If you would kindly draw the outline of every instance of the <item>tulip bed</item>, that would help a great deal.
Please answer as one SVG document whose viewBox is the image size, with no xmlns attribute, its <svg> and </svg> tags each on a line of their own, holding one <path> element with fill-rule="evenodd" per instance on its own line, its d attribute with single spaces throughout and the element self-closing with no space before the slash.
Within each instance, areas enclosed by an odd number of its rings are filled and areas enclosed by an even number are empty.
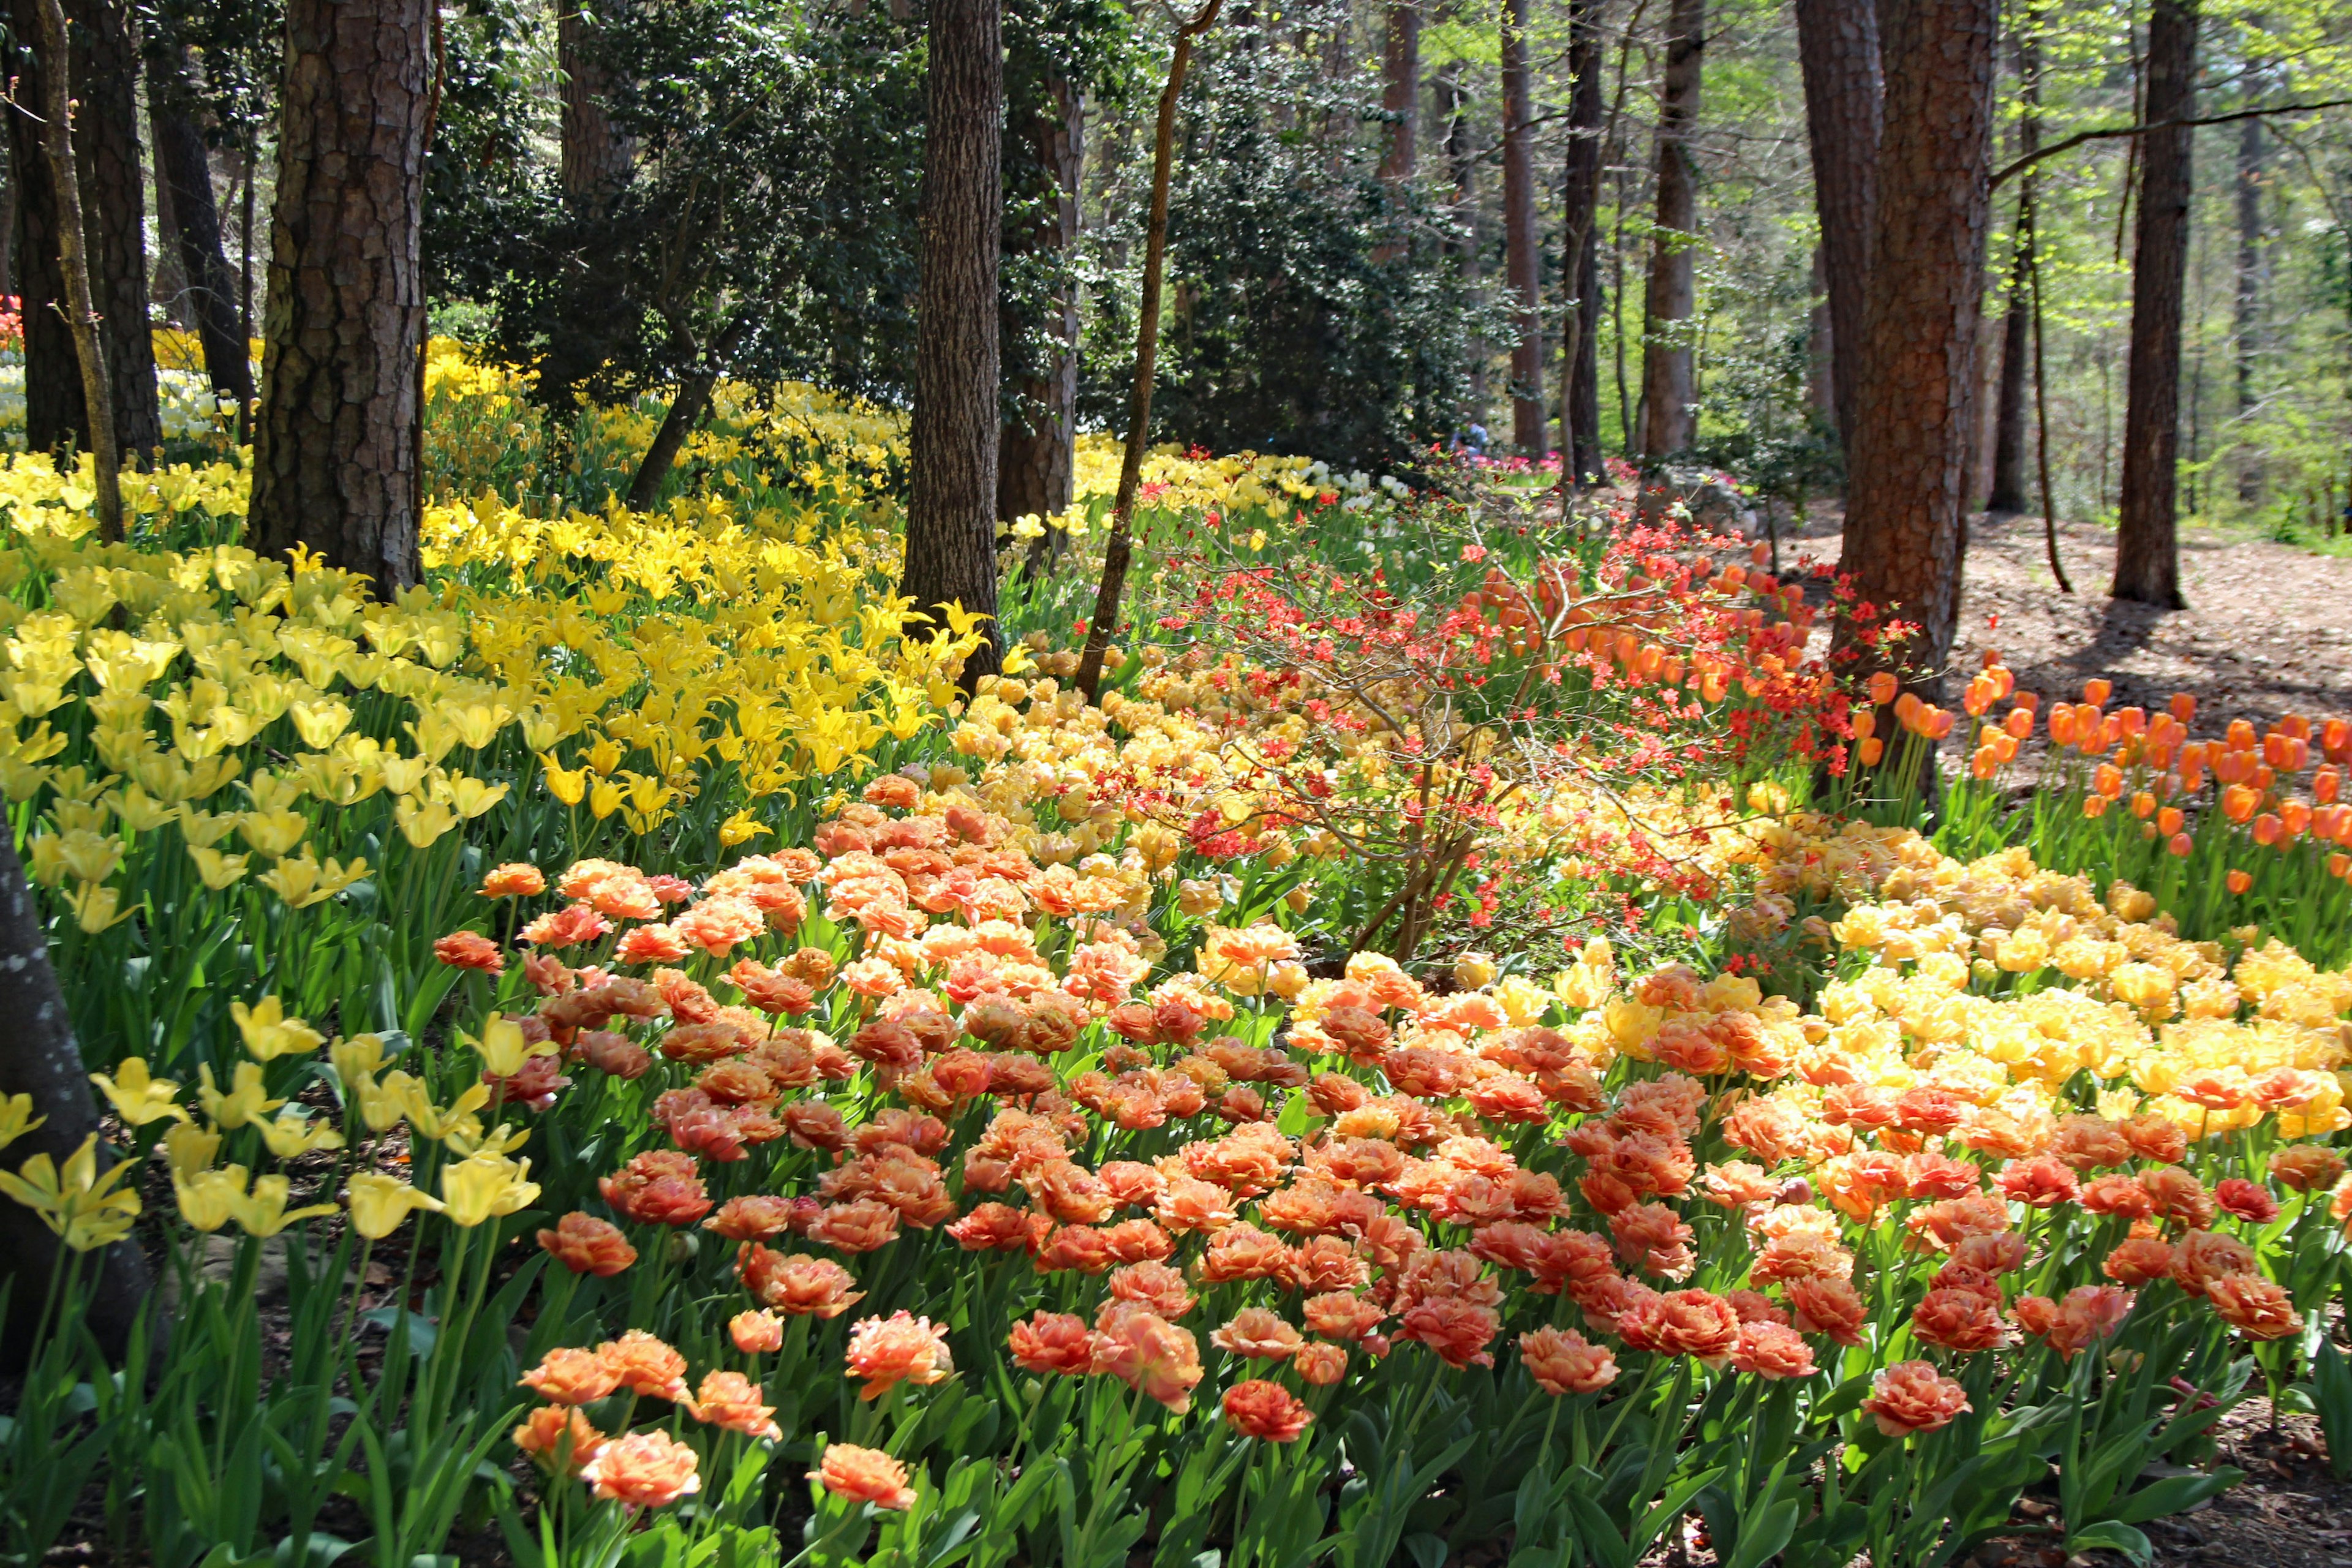
<svg viewBox="0 0 2352 1568">
<path fill-rule="evenodd" d="M 853 410 L 788 473 L 730 452 L 659 514 L 551 506 L 495 474 L 501 390 L 443 362 L 429 585 L 385 605 L 341 574 L 239 549 L 236 463 L 137 478 L 131 544 L 91 541 L 86 489 L 32 458 L 9 466 L 0 774 L 107 1124 L 72 1160 L 1 1160 L 0 1186 L 69 1244 L 0 1455 L 0 1544 L 32 1561 L 77 1527 L 121 1562 L 603 1564 L 1433 1564 L 1478 1547 L 1516 1563 L 1944 1564 L 1998 1532 L 2147 1558 L 2144 1524 L 2218 1493 L 2214 1424 L 2250 1396 L 2317 1411 L 2341 1464 L 2352 1457 L 2352 1373 L 2342 1357 L 2347 1049 L 2341 724 L 2188 737 L 2191 720 L 2055 702 L 2037 763 L 2037 710 L 1990 668 L 1952 713 L 1874 710 L 1807 658 L 1808 603 L 1728 543 L 1602 514 L 1565 523 L 1243 459 L 1158 458 L 1146 614 L 1099 706 L 1080 701 L 1055 591 L 1016 600 L 1012 673 L 955 695 L 971 629 L 923 627 L 888 598 L 890 430 Z M 163 1281 L 124 1365 L 81 1327 L 99 1247 L 143 1247 Z M 1936 809 L 1858 788 L 1847 759 L 1952 736 L 1959 767 Z"/>
</svg>

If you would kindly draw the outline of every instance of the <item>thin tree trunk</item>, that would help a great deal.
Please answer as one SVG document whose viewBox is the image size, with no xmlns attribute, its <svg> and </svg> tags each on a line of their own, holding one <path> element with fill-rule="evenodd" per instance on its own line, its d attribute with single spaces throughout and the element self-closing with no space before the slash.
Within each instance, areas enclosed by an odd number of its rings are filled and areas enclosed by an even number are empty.
<svg viewBox="0 0 2352 1568">
<path fill-rule="evenodd" d="M 2047 560 L 2060 592 L 2070 595 L 2075 592 L 2061 559 L 2050 461 L 2048 401 L 2035 185 L 2029 172 L 2021 198 L 2021 226 L 2022 230 L 2027 285 L 2030 290 L 2033 389 L 2036 423 L 2035 450 Z"/>
<path fill-rule="evenodd" d="M 1470 144 L 1466 94 L 1460 86 L 1460 61 L 1450 63 L 1437 79 L 1438 110 L 1447 128 L 1445 149 L 1454 186 L 1454 212 L 1465 233 L 1460 250 L 1462 271 L 1468 293 L 1474 302 L 1478 300 L 1482 261 L 1475 181 L 1476 161 Z M 1469 410 L 1471 424 L 1483 426 L 1486 421 L 1489 345 L 1483 337 L 1474 337 L 1470 342 Z"/>
<path fill-rule="evenodd" d="M 72 128 L 77 112 L 69 70 L 51 68 L 43 72 L 45 121 L 43 134 L 57 208 L 59 258 L 94 465 L 100 539 L 110 543 L 123 540 L 123 523 L 114 413 L 85 241 L 87 234 Z M 47 62 L 68 61 L 68 21 L 58 0 L 39 0 L 42 46 Z"/>
<path fill-rule="evenodd" d="M 999 0 L 931 0 L 928 20 L 929 53 L 920 282 L 910 457 L 912 472 L 900 592 L 944 632 L 950 605 L 987 619 L 984 640 L 962 667 L 965 689 L 999 668 L 995 507 L 1000 451 L 998 279 L 1002 237 L 1001 149 L 1003 74 Z"/>
<path fill-rule="evenodd" d="M 99 1120 L 66 1004 L 49 959 L 44 922 L 9 834 L 0 832 L 0 1018 L 8 1021 L 0 1047 L 0 1098 L 29 1095 L 35 1115 L 45 1120 L 9 1146 L 6 1161 L 12 1168 L 40 1153 L 59 1166 L 99 1130 Z M 0 1363 L 13 1369 L 23 1366 L 46 1288 L 60 1255 L 59 1240 L 30 1208 L 0 1202 L 0 1273 L 12 1280 L 5 1327 L 0 1329 Z M 87 1306 L 88 1325 L 109 1353 L 119 1353 L 127 1342 L 149 1296 L 151 1279 L 139 1247 L 128 1240 L 105 1249 Z M 112 1165 L 100 1142 L 100 1171 Z"/>
<path fill-rule="evenodd" d="M 215 395 L 243 411 L 250 405 L 254 393 L 247 343 L 238 331 L 235 287 L 224 253 L 209 157 L 201 132 L 187 108 L 184 59 L 176 49 L 168 55 L 152 53 L 148 63 L 148 100 L 159 185 L 169 194 L 179 260 L 187 292 L 187 313 L 195 328 Z"/>
<path fill-rule="evenodd" d="M 143 180 L 137 134 L 136 55 L 121 0 L 72 0 L 63 10 L 71 42 L 67 55 L 76 103 L 72 139 L 84 224 L 81 235 L 105 361 L 118 450 L 141 460 L 161 443 L 160 410 L 148 314 Z M 41 110 L 11 113 L 12 146 L 20 197 L 18 270 L 23 284 L 28 447 L 37 451 L 91 443 L 84 428 L 83 399 L 58 255 L 58 196 L 37 116 Z M 43 67 L 51 51 L 19 49 L 14 65 L 17 103 L 45 105 L 48 96 Z M 13 0 L 16 37 L 27 43 L 42 35 L 41 0 Z"/>
<path fill-rule="evenodd" d="M 2027 295 L 2034 261 L 2032 230 L 2034 182 L 2032 168 L 2027 169 L 2020 194 L 2018 230 L 2014 243 L 1995 421 L 1993 468 L 1986 505 L 1989 512 L 2017 513 L 2025 510 L 2024 438 L 2031 302 Z M 2039 89 L 2040 58 L 2038 37 L 2021 28 L 2015 43 L 2022 109 L 2019 130 L 2019 155 L 2031 156 L 2040 146 Z"/>
<path fill-rule="evenodd" d="M 1854 578 L 1855 602 L 1917 627 L 1909 637 L 1870 644 L 1859 615 L 1840 622 L 1842 650 L 1859 655 L 1859 668 L 1900 668 L 1911 688 L 1930 700 L 1939 691 L 1954 633 L 1967 536 L 1964 484 L 1989 212 L 1998 0 L 1912 0 L 1896 10 L 1885 42 L 1885 109 L 1878 169 L 1874 256 L 1903 260 L 1903 265 L 1873 268 L 1853 445 L 1842 569 Z"/>
<path fill-rule="evenodd" d="M 1851 448 L 1855 414 L 1853 398 L 1861 384 L 1884 95 L 1877 0 L 1796 0 L 1795 7 L 1833 355 L 1832 387 L 1838 398 L 1837 426 L 1843 441 Z"/>
<path fill-rule="evenodd" d="M 1504 118 L 1502 155 L 1506 268 L 1517 336 L 1511 353 L 1514 445 L 1532 458 L 1540 458 L 1548 448 L 1541 336 L 1540 258 L 1532 160 L 1530 86 L 1527 38 L 1528 0 L 1505 0 L 1501 51 Z"/>
<path fill-rule="evenodd" d="M 1084 128 L 1082 99 L 1075 85 L 1056 73 L 1045 83 L 1049 105 L 1029 118 L 1021 130 L 1050 183 L 1040 220 L 1008 247 L 1017 252 L 1045 253 L 1053 258 L 1063 280 L 1050 303 L 1045 354 L 1037 374 L 1019 380 L 1017 411 L 1003 430 L 995 517 L 1003 523 L 1025 516 L 1051 517 L 1070 508 L 1073 494 L 1079 323 L 1077 287 L 1066 269 L 1079 235 L 1079 191 L 1083 168 Z M 1048 529 L 1030 542 L 1025 570 L 1042 572 L 1065 536 L 1061 530 Z"/>
<path fill-rule="evenodd" d="M 0 295 L 13 296 L 17 294 L 14 264 L 17 183 L 4 161 L 0 163 L 0 180 L 5 180 L 5 185 L 0 185 Z"/>
<path fill-rule="evenodd" d="M 2174 610 L 2185 606 L 2179 585 L 2176 504 L 2182 304 L 2188 249 L 2193 131 L 2182 125 L 2145 135 L 2137 238 L 2122 485 L 2113 596 Z M 2149 22 L 2145 117 L 2151 121 L 2190 118 L 2195 105 L 2196 0 L 2155 0 Z"/>
<path fill-rule="evenodd" d="M 566 201 L 582 216 L 601 216 L 631 175 L 635 156 L 635 142 L 614 124 L 608 105 L 612 72 L 603 55 L 600 24 L 574 0 L 557 0 L 558 61 L 562 76 L 560 126 L 560 187 Z"/>
<path fill-rule="evenodd" d="M 695 372 L 683 379 L 635 473 L 625 500 L 630 510 L 643 512 L 654 509 L 662 485 L 675 465 L 677 456 L 709 405 L 719 378 L 715 370 Z"/>
<path fill-rule="evenodd" d="M 2235 413 L 2242 423 L 2256 408 L 2256 367 L 2263 344 L 2262 314 L 2266 269 L 2265 234 L 2262 210 L 2266 156 L 2266 138 L 2263 121 L 2257 118 L 2242 121 L 2237 156 L 2235 189 L 2238 239 L 2233 322 Z M 2251 444 L 2242 442 L 2237 493 L 2242 505 L 2258 507 L 2263 500 L 2264 474 L 2261 453 Z"/>
<path fill-rule="evenodd" d="M 1141 464 L 1149 435 L 1166 242 L 1176 111 L 1194 41 L 1213 25 L 1223 0 L 1208 0 L 1206 6 L 1178 30 L 1168 78 L 1159 102 L 1145 258 L 1139 310 L 1135 379 L 1130 399 L 1129 419 L 1104 567 L 1076 679 L 1077 688 L 1090 704 L 1097 697 L 1103 667 L 1118 613 L 1131 551 L 1131 515 L 1139 487 Z"/>
<path fill-rule="evenodd" d="M 1826 293 L 1824 261 L 1822 247 L 1817 245 L 1811 257 L 1811 283 L 1813 304 L 1809 316 L 1808 399 L 1811 410 L 1833 434 L 1837 428 L 1834 358 L 1834 327 Z"/>
<path fill-rule="evenodd" d="M 269 261 L 263 375 L 249 528 L 258 552 L 275 557 L 299 544 L 320 553 L 328 564 L 363 574 L 386 596 L 418 581 L 417 363 L 425 326 L 421 252 L 421 206 L 430 85 L 428 0 L 290 0 Z"/>
<path fill-rule="evenodd" d="M 1386 142 L 1378 170 L 1380 178 L 1393 189 L 1410 183 L 1415 172 L 1416 139 L 1419 117 L 1421 9 L 1417 0 L 1396 0 L 1386 11 L 1383 64 L 1383 110 L 1389 117 Z"/>
<path fill-rule="evenodd" d="M 1647 288 L 1642 395 L 1643 406 L 1643 454 L 1652 464 L 1693 445 L 1696 423 L 1693 352 L 1685 324 L 1695 307 L 1696 168 L 1689 144 L 1700 110 L 1706 26 L 1705 0 L 1674 0 L 1669 15 L 1669 39 L 1656 136 L 1657 207 Z"/>
<path fill-rule="evenodd" d="M 1602 78 L 1605 61 L 1600 26 L 1602 0 L 1573 0 L 1568 62 L 1572 79 L 1563 198 L 1563 270 L 1574 295 L 1564 318 L 1561 363 L 1563 483 L 1580 486 L 1604 470 L 1600 443 L 1597 341 L 1601 318 L 1598 237 L 1598 198 L 1602 163 L 1606 102 Z"/>
</svg>

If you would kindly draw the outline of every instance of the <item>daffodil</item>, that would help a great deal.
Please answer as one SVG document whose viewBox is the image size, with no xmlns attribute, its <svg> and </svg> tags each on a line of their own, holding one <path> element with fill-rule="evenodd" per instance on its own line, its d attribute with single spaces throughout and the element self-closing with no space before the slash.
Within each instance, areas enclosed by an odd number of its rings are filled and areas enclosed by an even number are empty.
<svg viewBox="0 0 2352 1568">
<path fill-rule="evenodd" d="M 98 1168 L 98 1139 L 94 1132 L 67 1159 L 61 1171 L 46 1152 L 34 1155 L 13 1174 L 0 1172 L 0 1194 L 32 1210 L 74 1251 L 87 1251 L 110 1244 L 125 1236 L 142 1209 L 136 1190 L 117 1187 L 135 1168 L 126 1163 L 115 1163 L 101 1174 Z"/>
<path fill-rule="evenodd" d="M 258 1121 L 287 1102 L 268 1097 L 260 1067 L 250 1060 L 236 1063 L 231 1090 L 225 1093 L 217 1087 L 209 1063 L 199 1064 L 200 1086 L 197 1098 L 206 1115 L 220 1128 L 231 1131 Z"/>
<path fill-rule="evenodd" d="M 364 1171 L 354 1173 L 348 1181 L 344 1196 L 349 1206 L 352 1227 L 369 1240 L 381 1240 L 398 1228 L 413 1211 L 442 1212 L 443 1202 L 401 1180 L 375 1172 Z"/>
<path fill-rule="evenodd" d="M 186 1121 L 187 1112 L 176 1102 L 180 1084 L 173 1080 L 152 1079 L 148 1063 L 142 1057 L 131 1057 L 120 1063 L 114 1075 L 92 1074 L 90 1079 L 111 1103 L 126 1126 L 136 1128 L 161 1120 Z"/>
<path fill-rule="evenodd" d="M 497 1156 L 478 1155 L 448 1164 L 442 1173 L 443 1197 L 447 1215 L 454 1223 L 471 1229 L 489 1219 L 518 1213 L 537 1196 L 541 1187 L 528 1180 L 530 1161 L 516 1162 Z"/>
<path fill-rule="evenodd" d="M 269 1061 L 284 1056 L 311 1053 L 325 1042 L 325 1037 L 309 1026 L 302 1019 L 286 1017 L 280 999 L 272 994 L 249 1008 L 241 1001 L 232 1001 L 230 1010 L 248 1053 L 260 1061 Z"/>
</svg>

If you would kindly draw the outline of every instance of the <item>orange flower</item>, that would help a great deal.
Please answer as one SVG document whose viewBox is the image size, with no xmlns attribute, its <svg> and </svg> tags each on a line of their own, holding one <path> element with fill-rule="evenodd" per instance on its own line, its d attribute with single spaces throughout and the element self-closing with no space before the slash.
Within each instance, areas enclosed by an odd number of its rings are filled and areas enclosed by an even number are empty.
<svg viewBox="0 0 2352 1568">
<path fill-rule="evenodd" d="M 1372 1332 L 1387 1316 L 1382 1308 L 1374 1302 L 1349 1292 L 1324 1292 L 1309 1297 L 1303 1305 L 1303 1317 L 1309 1330 L 1328 1340 L 1345 1342 L 1358 1342 Z"/>
<path fill-rule="evenodd" d="M 2236 1237 L 2197 1229 L 2181 1236 L 2171 1277 L 2190 1295 L 2204 1296 L 2214 1281 L 2233 1275 L 2253 1272 L 2257 1261 L 2253 1250 Z"/>
<path fill-rule="evenodd" d="M 631 1508 L 664 1507 L 700 1489 L 695 1449 L 660 1431 L 646 1431 L 617 1438 L 604 1445 L 581 1473 L 582 1479 L 591 1483 L 597 1498 L 619 1501 Z"/>
<path fill-rule="evenodd" d="M 1929 1289 L 1911 1315 L 1915 1335 L 1924 1343 L 1962 1352 L 1978 1352 L 1997 1348 L 2006 1337 L 1998 1300 L 1971 1289 L 1948 1287 Z"/>
<path fill-rule="evenodd" d="M 737 1275 L 751 1296 L 764 1306 L 790 1316 L 837 1317 L 864 1297 L 853 1288 L 856 1281 L 846 1268 L 834 1260 L 802 1255 L 784 1255 L 749 1241 L 738 1249 Z"/>
<path fill-rule="evenodd" d="M 492 974 L 502 973 L 505 962 L 503 952 L 496 942 L 478 933 L 462 930 L 439 938 L 433 943 L 435 955 L 439 962 L 451 967 L 478 970 Z"/>
<path fill-rule="evenodd" d="M 2282 1185 L 2293 1191 L 2314 1192 L 2332 1187 L 2343 1175 L 2347 1165 L 2341 1154 L 2325 1145 L 2305 1143 L 2285 1146 L 2273 1152 L 2269 1164 L 2270 1174 Z"/>
<path fill-rule="evenodd" d="M 794 1215 L 793 1200 L 771 1194 L 751 1194 L 730 1199 L 702 1223 L 701 1226 L 727 1238 L 740 1241 L 762 1241 L 789 1230 Z"/>
<path fill-rule="evenodd" d="M 2137 1287 L 2170 1276 L 2176 1264 L 2174 1247 L 2155 1237 L 2126 1237 L 2111 1251 L 2103 1263 L 2103 1273 L 2124 1287 Z"/>
<path fill-rule="evenodd" d="M 882 1451 L 836 1442 L 827 1444 L 818 1469 L 810 1472 L 810 1479 L 817 1480 L 833 1494 L 894 1510 L 905 1510 L 916 1502 L 917 1494 L 908 1485 L 908 1471 L 903 1464 Z"/>
<path fill-rule="evenodd" d="M 1171 1321 L 1181 1318 L 1195 1305 L 1181 1271 L 1160 1261 L 1142 1261 L 1118 1269 L 1109 1276 L 1108 1284 L 1115 1299 L 1139 1302 Z"/>
<path fill-rule="evenodd" d="M 1768 1320 L 1743 1321 L 1730 1361 L 1735 1369 L 1772 1380 L 1811 1377 L 1816 1370 L 1812 1349 L 1797 1330 Z"/>
<path fill-rule="evenodd" d="M 1898 1438 L 1916 1433 L 1931 1433 L 1942 1429 L 1960 1414 L 1972 1409 L 1960 1384 L 1939 1373 L 1930 1363 L 1914 1360 L 1895 1364 L 1877 1375 L 1871 1396 L 1861 1406 L 1874 1416 L 1883 1434 Z"/>
<path fill-rule="evenodd" d="M 1519 1341 L 1521 1360 L 1538 1386 L 1553 1395 L 1595 1393 L 1613 1382 L 1619 1373 L 1612 1355 L 1605 1347 L 1595 1345 L 1575 1331 L 1544 1328 L 1521 1334 Z"/>
<path fill-rule="evenodd" d="M 847 1377 L 866 1380 L 859 1398 L 869 1401 L 904 1381 L 921 1386 L 938 1384 L 954 1373 L 942 1329 L 902 1310 L 887 1318 L 868 1318 L 854 1325 L 845 1354 Z"/>
<path fill-rule="evenodd" d="M 1015 1363 L 1027 1371 L 1080 1376 L 1090 1371 L 1094 1352 L 1094 1335 L 1082 1319 L 1075 1315 L 1052 1313 L 1039 1309 L 1029 1321 L 1014 1323 L 1008 1339 Z"/>
<path fill-rule="evenodd" d="M 728 1322 L 730 1338 L 739 1352 L 747 1354 L 772 1352 L 780 1349 L 782 1342 L 782 1321 L 773 1311 L 764 1310 L 739 1312 Z"/>
<path fill-rule="evenodd" d="M 1712 1367 L 1719 1367 L 1731 1356 L 1738 1342 L 1741 1325 L 1734 1307 L 1721 1297 L 1703 1289 L 1684 1289 L 1654 1297 L 1641 1307 L 1640 1338 L 1648 1344 L 1668 1354 L 1688 1354 Z"/>
<path fill-rule="evenodd" d="M 781 1441 L 782 1432 L 772 1418 L 774 1409 L 761 1403 L 761 1389 L 742 1374 L 730 1371 L 712 1371 L 705 1376 L 695 1398 L 684 1405 L 689 1414 L 705 1424 L 759 1438 Z"/>
<path fill-rule="evenodd" d="M 1189 1331 L 1140 1307 L 1116 1302 L 1117 1310 L 1107 1312 L 1097 1326 L 1094 1363 L 1096 1373 L 1111 1375 L 1180 1415 L 1190 1408 L 1191 1391 L 1203 1376 L 1195 1340 Z"/>
<path fill-rule="evenodd" d="M 1296 1440 L 1315 1417 L 1305 1404 L 1276 1384 L 1254 1378 L 1233 1385 L 1224 1394 L 1221 1405 L 1226 1420 L 1244 1436 L 1283 1444 Z"/>
<path fill-rule="evenodd" d="M 1868 1316 L 1868 1309 L 1849 1281 L 1841 1278 L 1811 1278 L 1790 1280 L 1785 1289 L 1794 1315 L 1794 1326 L 1803 1332 L 1823 1334 L 1838 1343 L 1850 1347 L 1861 1343 L 1861 1328 Z"/>
<path fill-rule="evenodd" d="M 574 1273 L 590 1273 L 606 1279 L 629 1268 L 639 1255 L 616 1226 L 576 1210 L 562 1216 L 553 1229 L 541 1229 L 536 1236 L 541 1247 Z"/>
<path fill-rule="evenodd" d="M 2276 1198 L 2256 1183 L 2242 1178 L 2231 1177 L 2218 1183 L 2213 1191 L 2214 1200 L 2221 1210 L 2252 1225 L 2266 1225 L 2279 1215 L 2280 1205 Z"/>
<path fill-rule="evenodd" d="M 620 1172 L 599 1179 L 599 1189 L 606 1203 L 624 1217 L 637 1223 L 681 1226 L 693 1224 L 709 1212 L 713 1205 L 698 1175 L 694 1157 L 676 1150 L 642 1152 Z"/>
<path fill-rule="evenodd" d="M 1253 1359 L 1283 1360 L 1294 1355 L 1304 1341 L 1296 1329 L 1275 1311 L 1260 1307 L 1244 1307 L 1229 1321 L 1211 1333 L 1212 1343 L 1234 1354 Z"/>
<path fill-rule="evenodd" d="M 2251 1338 L 2261 1340 L 2280 1339 L 2297 1332 L 2303 1325 L 2287 1292 L 2276 1283 L 2252 1272 L 2224 1276 L 2208 1283 L 2205 1292 L 2220 1316 Z"/>
<path fill-rule="evenodd" d="M 1348 1358 L 1346 1351 L 1340 1346 L 1317 1342 L 1311 1342 L 1302 1345 L 1292 1360 L 1294 1367 L 1306 1384 L 1316 1386 L 1326 1386 L 1336 1384 L 1345 1375 Z"/>
<path fill-rule="evenodd" d="M 631 1330 L 616 1341 L 605 1342 L 597 1352 L 620 1386 L 638 1394 L 685 1403 L 688 1396 L 684 1375 L 687 1364 L 684 1357 L 661 1340 L 644 1331 Z"/>
<path fill-rule="evenodd" d="M 536 1463 L 551 1471 L 576 1475 L 593 1458 L 604 1445 L 604 1436 L 576 1407 L 551 1404 L 532 1411 L 523 1423 L 512 1429 L 511 1441 Z"/>
<path fill-rule="evenodd" d="M 580 1348 L 559 1348 L 549 1352 L 537 1367 L 523 1374 L 519 1383 L 556 1405 L 577 1405 L 597 1402 L 613 1393 L 620 1384 L 620 1373 L 600 1352 Z"/>
<path fill-rule="evenodd" d="M 537 867 L 528 863 L 509 863 L 499 866 L 487 874 L 479 890 L 481 896 L 488 898 L 532 897 L 543 892 L 546 886 L 544 876 Z"/>
</svg>

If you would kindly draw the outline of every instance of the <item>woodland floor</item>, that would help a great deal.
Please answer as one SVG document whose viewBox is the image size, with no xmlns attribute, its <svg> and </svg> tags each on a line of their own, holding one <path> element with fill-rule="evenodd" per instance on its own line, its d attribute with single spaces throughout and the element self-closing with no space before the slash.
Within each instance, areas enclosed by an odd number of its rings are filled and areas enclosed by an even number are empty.
<svg viewBox="0 0 2352 1568">
<path fill-rule="evenodd" d="M 2106 597 L 2114 563 L 2114 533 L 2095 523 L 2064 523 L 2059 528 L 2059 554 L 2076 592 L 2070 595 L 2056 591 L 2038 516 L 1973 517 L 1953 666 L 1972 670 L 1989 647 L 2000 650 L 2021 686 L 2050 699 L 2078 700 L 2083 681 L 2104 675 L 2116 685 L 2109 709 L 2137 703 L 2154 711 L 2181 690 L 2198 697 L 2200 732 L 2236 716 L 2264 723 L 2284 714 L 2352 716 L 2352 557 L 2321 554 L 2251 534 L 2202 528 L 2184 529 L 2180 542 L 2181 585 L 2189 608 L 2169 613 Z M 1813 507 L 1808 527 L 1782 529 L 1784 570 L 1802 553 L 1833 564 L 1841 550 L 1842 510 L 1834 504 Z"/>
</svg>

